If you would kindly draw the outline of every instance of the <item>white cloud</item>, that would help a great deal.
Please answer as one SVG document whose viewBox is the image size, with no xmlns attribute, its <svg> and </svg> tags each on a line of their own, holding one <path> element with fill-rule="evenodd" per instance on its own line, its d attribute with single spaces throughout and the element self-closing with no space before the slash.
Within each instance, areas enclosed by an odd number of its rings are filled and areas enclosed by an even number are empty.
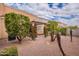
<svg viewBox="0 0 79 59">
<path fill-rule="evenodd" d="M 31 13 L 37 16 L 41 16 L 39 17 L 47 19 L 52 19 L 55 17 L 53 16 L 57 16 L 54 18 L 58 21 L 65 23 L 69 25 L 78 25 L 79 26 L 78 22 L 79 22 L 79 4 L 77 3 L 72 3 L 68 4 L 61 9 L 57 7 L 58 3 L 54 3 L 53 6 L 53 8 L 50 8 L 47 3 L 42 4 L 44 3 L 35 3 L 21 4 L 21 5 L 17 3 L 15 4 L 11 3 L 13 4 L 7 4 L 7 5 L 12 7 L 12 5 L 14 9 L 14 7 L 24 11 L 27 12 Z M 74 16 L 72 20 L 72 16 L 71 19 L 66 19 L 66 17 L 70 17 L 72 15 L 78 15 L 78 16 Z M 60 18 L 55 18 L 58 16 Z"/>
</svg>

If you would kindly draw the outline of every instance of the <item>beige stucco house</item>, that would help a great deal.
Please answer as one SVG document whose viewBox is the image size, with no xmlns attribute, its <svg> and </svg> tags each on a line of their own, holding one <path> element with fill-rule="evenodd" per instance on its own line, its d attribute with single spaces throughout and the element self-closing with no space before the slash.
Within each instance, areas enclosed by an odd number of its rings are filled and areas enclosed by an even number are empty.
<svg viewBox="0 0 79 59">
<path fill-rule="evenodd" d="M 30 19 L 30 21 L 34 21 L 46 23 L 48 22 L 44 19 L 38 17 L 27 12 L 27 13 L 23 11 L 19 10 L 6 6 L 2 3 L 0 3 L 0 38 L 7 38 L 7 35 L 4 22 L 4 15 L 7 13 L 11 13 L 12 12 L 18 14 L 25 15 L 23 16 L 28 16 Z M 42 26 L 40 24 L 37 29 L 39 29 L 38 31 L 38 35 L 39 34 L 44 31 L 39 30 L 42 29 L 43 29 L 43 23 Z M 39 28 L 39 27 L 42 27 L 40 29 Z"/>
<path fill-rule="evenodd" d="M 7 6 L 2 3 L 0 3 L 0 38 L 7 38 L 8 36 L 5 28 L 4 15 L 7 13 L 11 13 L 12 12 L 17 14 L 21 14 L 29 17 L 30 19 L 30 21 L 34 21 L 43 23 L 47 23 L 48 20 L 38 17 L 27 12 L 26 12 L 12 8 Z M 45 24 L 39 24 L 37 27 L 38 30 L 37 31 L 38 34 L 43 34 L 43 25 Z M 59 24 L 59 25 L 64 26 L 66 26 L 66 24 L 60 23 Z"/>
</svg>

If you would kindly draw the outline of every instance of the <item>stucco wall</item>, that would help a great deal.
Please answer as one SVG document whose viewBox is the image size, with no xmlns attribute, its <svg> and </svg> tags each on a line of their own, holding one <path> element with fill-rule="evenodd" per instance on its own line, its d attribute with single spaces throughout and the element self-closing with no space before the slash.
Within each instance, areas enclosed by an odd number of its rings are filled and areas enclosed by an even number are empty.
<svg viewBox="0 0 79 59">
<path fill-rule="evenodd" d="M 3 5 L 5 4 L 0 4 L 0 38 L 7 38 L 7 36 L 8 36 L 6 32 L 5 26 L 4 22 L 5 24 L 4 19 L 3 15 L 4 16 L 7 12 L 8 13 L 14 12 L 15 13 L 24 15 L 29 17 L 30 19 L 30 21 L 36 20 L 36 17 L 30 14 L 26 13 L 22 11 L 17 10 L 6 6 Z"/>
<path fill-rule="evenodd" d="M 14 9 L 10 7 L 4 6 L 4 10 L 5 8 L 4 12 L 6 13 L 3 14 L 14 12 L 15 13 L 27 16 L 30 18 L 30 21 L 36 20 L 37 17 L 34 16 L 28 13 L 26 13 L 22 11 Z"/>
<path fill-rule="evenodd" d="M 40 21 L 43 22 L 41 21 L 46 22 L 46 20 L 40 18 L 28 13 L 26 13 L 23 11 L 15 9 L 12 8 L 4 5 L 5 4 L 0 4 L 0 16 L 3 16 L 7 13 L 11 13 L 12 12 L 18 14 L 24 15 L 29 17 L 30 19 L 30 21 Z M 0 17 L 0 38 L 7 38 L 8 35 L 7 35 L 4 22 L 4 17 Z"/>
<path fill-rule="evenodd" d="M 72 31 L 72 35 L 74 36 L 78 36 L 79 38 L 79 29 L 76 29 Z M 68 29 L 67 31 L 67 35 L 70 35 L 70 30 Z"/>
<path fill-rule="evenodd" d="M 4 9 L 5 11 L 4 6 L 1 2 L 0 4 L 0 38 L 2 38 L 6 37 L 7 33 L 5 31 L 4 18 L 1 16 L 4 15 Z"/>
</svg>

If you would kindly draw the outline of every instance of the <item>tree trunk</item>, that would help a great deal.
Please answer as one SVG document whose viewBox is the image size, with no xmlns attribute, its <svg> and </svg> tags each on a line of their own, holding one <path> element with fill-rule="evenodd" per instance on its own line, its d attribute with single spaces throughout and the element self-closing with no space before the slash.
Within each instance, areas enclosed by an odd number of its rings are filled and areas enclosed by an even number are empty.
<svg viewBox="0 0 79 59">
<path fill-rule="evenodd" d="M 72 34 L 71 36 L 71 43 L 72 41 Z"/>
<path fill-rule="evenodd" d="M 72 30 L 70 30 L 70 37 L 72 43 Z"/>
<path fill-rule="evenodd" d="M 22 40 L 23 39 L 19 36 L 17 36 L 17 38 L 20 44 L 21 44 Z"/>
<path fill-rule="evenodd" d="M 61 38 L 59 33 L 58 32 L 56 36 L 57 36 L 58 47 L 59 45 L 60 50 L 64 57 L 66 55 L 63 50 L 61 44 Z"/>
<path fill-rule="evenodd" d="M 34 28 L 34 34 L 36 38 L 37 36 L 37 24 L 35 22 L 34 26 L 33 30 Z"/>
<path fill-rule="evenodd" d="M 44 29 L 44 37 L 47 37 L 48 35 L 48 30 L 45 24 Z"/>
<path fill-rule="evenodd" d="M 30 30 L 30 37 L 33 39 L 31 40 L 35 40 L 35 39 L 37 36 L 37 26 L 35 22 L 34 27 L 31 23 Z"/>
<path fill-rule="evenodd" d="M 51 38 L 51 42 L 55 41 L 54 40 L 54 32 L 51 32 L 50 34 Z"/>
</svg>

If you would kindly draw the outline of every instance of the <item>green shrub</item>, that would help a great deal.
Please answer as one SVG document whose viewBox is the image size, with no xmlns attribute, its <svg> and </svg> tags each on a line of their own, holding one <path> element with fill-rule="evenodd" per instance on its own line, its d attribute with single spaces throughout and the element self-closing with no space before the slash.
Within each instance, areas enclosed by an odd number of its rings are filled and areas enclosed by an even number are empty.
<svg viewBox="0 0 79 59">
<path fill-rule="evenodd" d="M 68 28 L 63 27 L 61 28 L 60 29 L 61 35 L 66 35 L 67 29 Z"/>
<path fill-rule="evenodd" d="M 10 48 L 6 48 L 0 51 L 0 56 L 18 56 L 18 52 L 16 47 L 8 47 Z"/>
<path fill-rule="evenodd" d="M 55 32 L 56 31 L 58 26 L 58 22 L 54 21 L 48 21 L 48 28 L 50 32 L 54 32 L 53 31 Z"/>
<path fill-rule="evenodd" d="M 78 26 L 69 26 L 68 28 L 73 30 L 78 29 Z"/>
<path fill-rule="evenodd" d="M 30 21 L 29 17 L 23 15 L 12 13 L 7 13 L 9 14 L 5 14 L 5 24 L 6 30 L 9 36 L 18 36 L 20 38 L 18 39 L 22 39 L 21 40 L 27 36 L 28 36 L 30 27 Z"/>
<path fill-rule="evenodd" d="M 50 30 L 48 30 L 50 33 L 52 43 L 54 41 L 54 37 L 55 33 L 59 30 L 57 29 L 58 27 L 58 22 L 54 21 L 50 21 L 49 19 L 48 24 L 48 29 Z"/>
</svg>

